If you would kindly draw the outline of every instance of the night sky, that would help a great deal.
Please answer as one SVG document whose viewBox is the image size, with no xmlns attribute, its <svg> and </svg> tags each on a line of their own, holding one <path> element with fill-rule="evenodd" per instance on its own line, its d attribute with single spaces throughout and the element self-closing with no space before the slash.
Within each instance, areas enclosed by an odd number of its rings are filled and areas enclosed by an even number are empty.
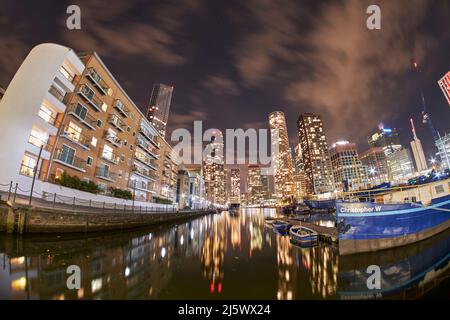
<svg viewBox="0 0 450 320">
<path fill-rule="evenodd" d="M 413 117 L 428 158 L 432 153 L 431 134 L 420 118 L 419 86 L 423 86 L 428 108 L 440 133 L 450 132 L 450 108 L 436 83 L 450 68 L 450 1 L 374 1 L 236 1 L 232 0 L 152 1 L 44 1 L 0 0 L 0 86 L 6 87 L 22 61 L 33 46 L 43 42 L 54 42 L 68 46 L 78 51 L 96 51 L 136 104 L 145 111 L 153 83 L 171 84 L 175 86 L 169 125 L 170 130 L 179 127 L 191 128 L 193 120 L 204 120 L 204 128 L 268 128 L 268 114 L 277 109 L 286 113 L 291 146 L 297 143 L 296 120 L 301 112 L 315 112 L 322 115 L 329 145 L 340 138 L 358 143 L 360 152 L 367 149 L 366 137 L 373 132 L 381 121 L 388 127 L 396 127 L 405 146 L 411 138 L 409 118 Z M 82 15 L 80 32 L 66 29 L 66 7 L 71 4 L 80 5 Z M 366 27 L 366 9 L 369 4 L 378 4 L 381 8 L 381 30 L 370 31 Z M 411 71 L 411 62 L 415 59 L 422 65 L 423 71 L 420 81 Z"/>
</svg>

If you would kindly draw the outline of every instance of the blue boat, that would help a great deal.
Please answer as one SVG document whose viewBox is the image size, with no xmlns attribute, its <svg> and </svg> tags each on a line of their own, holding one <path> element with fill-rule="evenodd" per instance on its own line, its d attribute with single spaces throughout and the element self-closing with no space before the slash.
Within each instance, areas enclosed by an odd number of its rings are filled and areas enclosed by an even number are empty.
<svg viewBox="0 0 450 320">
<path fill-rule="evenodd" d="M 318 239 L 318 233 L 311 229 L 306 227 L 300 226 L 294 226 L 290 228 L 289 233 L 291 237 L 291 241 L 295 243 L 297 243 L 301 245 L 306 245 L 310 244 L 317 243 Z"/>
<path fill-rule="evenodd" d="M 304 200 L 304 203 L 311 209 L 334 209 L 336 204 L 336 200 L 334 199 L 329 199 L 325 200 Z"/>
<path fill-rule="evenodd" d="M 273 228 L 278 231 L 288 231 L 291 226 L 291 224 L 287 222 L 279 220 L 275 220 L 272 224 Z"/>
<path fill-rule="evenodd" d="M 340 200 L 336 202 L 336 209 L 339 244 L 339 253 L 342 255 L 381 250 L 405 245 L 423 240 L 450 228 L 450 179 L 410 188 L 395 189 L 376 197 L 376 202 L 348 202 Z M 405 200 L 410 202 L 405 204 Z"/>
</svg>

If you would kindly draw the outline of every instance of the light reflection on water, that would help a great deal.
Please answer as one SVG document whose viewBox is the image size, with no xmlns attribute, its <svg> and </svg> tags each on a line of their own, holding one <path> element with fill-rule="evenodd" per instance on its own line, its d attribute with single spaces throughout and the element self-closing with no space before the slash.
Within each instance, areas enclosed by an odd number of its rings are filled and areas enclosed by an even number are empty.
<svg viewBox="0 0 450 320">
<path fill-rule="evenodd" d="M 277 213 L 272 209 L 261 209 L 251 208 L 233 216 L 226 212 L 219 215 L 210 215 L 174 226 L 155 228 L 151 230 L 91 237 L 57 236 L 19 238 L 0 236 L 0 299 L 228 299 L 317 299 L 342 298 L 341 292 L 362 292 L 365 279 L 364 268 L 372 263 L 386 264 L 386 283 L 391 286 L 405 283 L 421 270 L 415 270 L 411 263 L 421 253 L 438 246 L 441 250 L 431 250 L 437 253 L 429 258 L 430 266 L 442 257 L 442 252 L 449 252 L 448 234 L 405 250 L 399 260 L 391 259 L 396 253 L 372 254 L 361 257 L 339 257 L 337 246 L 323 244 L 313 248 L 299 248 L 292 245 L 287 236 L 280 236 L 265 226 L 265 217 L 274 217 Z M 69 265 L 78 265 L 81 269 L 81 288 L 77 290 L 68 290 L 66 284 L 67 275 L 66 270 Z M 331 224 L 333 217 L 316 217 L 314 223 Z M 399 277 L 388 277 L 396 267 Z"/>
</svg>

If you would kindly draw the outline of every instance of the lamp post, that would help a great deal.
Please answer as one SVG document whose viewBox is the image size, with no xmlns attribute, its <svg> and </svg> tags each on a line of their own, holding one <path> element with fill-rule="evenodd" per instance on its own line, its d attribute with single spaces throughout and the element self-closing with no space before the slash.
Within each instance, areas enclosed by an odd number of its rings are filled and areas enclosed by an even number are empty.
<svg viewBox="0 0 450 320">
<path fill-rule="evenodd" d="M 34 169 L 32 183 L 30 193 L 29 202 L 29 206 L 31 207 L 33 191 L 34 189 L 35 181 L 37 173 L 37 169 L 39 165 L 39 163 L 41 156 L 43 148 L 43 143 L 40 147 L 40 148 L 37 160 L 36 165 Z"/>
</svg>

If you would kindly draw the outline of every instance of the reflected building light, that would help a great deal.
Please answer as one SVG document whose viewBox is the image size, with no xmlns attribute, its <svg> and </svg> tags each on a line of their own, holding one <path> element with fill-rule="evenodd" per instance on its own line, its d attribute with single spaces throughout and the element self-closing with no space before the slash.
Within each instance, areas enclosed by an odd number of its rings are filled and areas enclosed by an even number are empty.
<svg viewBox="0 0 450 320">
<path fill-rule="evenodd" d="M 21 256 L 23 257 L 12 258 L 10 261 L 11 265 L 22 265 L 25 261 L 25 257 Z"/>
<path fill-rule="evenodd" d="M 84 297 L 84 290 L 85 289 L 81 288 L 77 291 L 77 298 L 79 299 L 83 299 Z"/>
<path fill-rule="evenodd" d="M 164 258 L 166 254 L 166 249 L 163 247 L 161 250 L 161 257 Z"/>
<path fill-rule="evenodd" d="M 185 236 L 181 235 L 180 240 L 180 244 L 183 245 L 184 243 L 184 237 Z"/>
<path fill-rule="evenodd" d="M 128 266 L 125 270 L 125 277 L 128 277 L 130 274 L 130 269 Z"/>
<path fill-rule="evenodd" d="M 14 291 L 24 290 L 26 288 L 27 282 L 26 278 L 24 276 L 12 281 L 11 285 L 11 289 Z"/>
<path fill-rule="evenodd" d="M 98 278 L 91 281 L 91 289 L 92 293 L 94 293 L 102 289 L 102 287 L 103 283 L 102 278 Z"/>
</svg>

